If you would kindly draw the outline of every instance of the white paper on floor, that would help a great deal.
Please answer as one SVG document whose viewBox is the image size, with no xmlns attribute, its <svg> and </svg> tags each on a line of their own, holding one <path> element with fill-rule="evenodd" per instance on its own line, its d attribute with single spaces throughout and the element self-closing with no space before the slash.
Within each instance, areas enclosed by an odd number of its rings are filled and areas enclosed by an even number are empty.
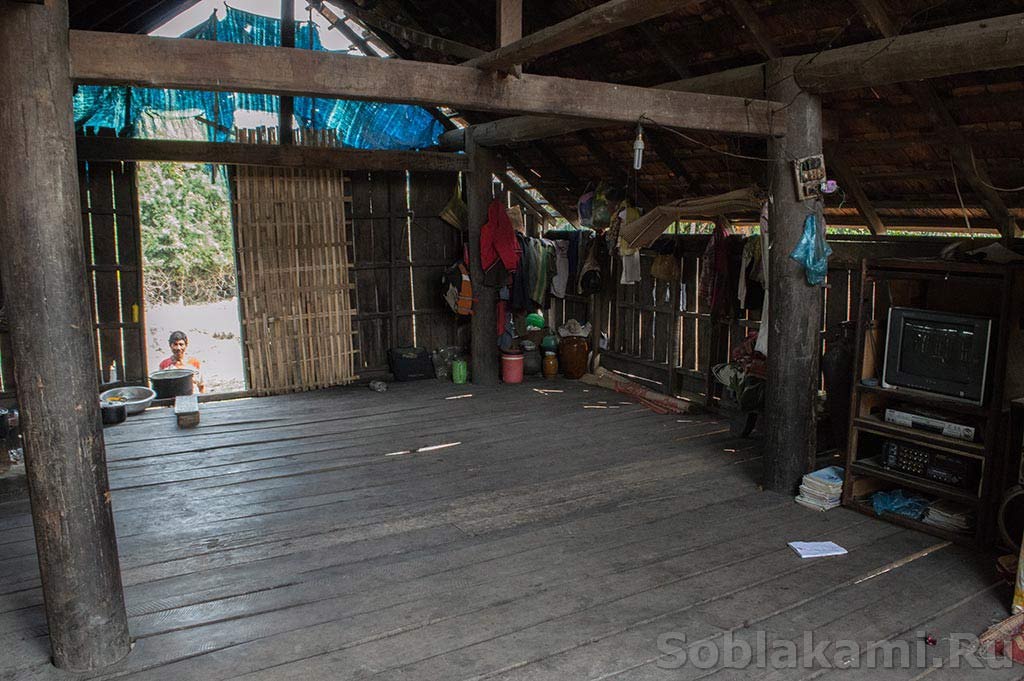
<svg viewBox="0 0 1024 681">
<path fill-rule="evenodd" d="M 835 543 L 830 541 L 823 542 L 790 542 L 788 545 L 802 558 L 813 558 L 843 555 L 848 554 L 847 550 Z"/>
</svg>

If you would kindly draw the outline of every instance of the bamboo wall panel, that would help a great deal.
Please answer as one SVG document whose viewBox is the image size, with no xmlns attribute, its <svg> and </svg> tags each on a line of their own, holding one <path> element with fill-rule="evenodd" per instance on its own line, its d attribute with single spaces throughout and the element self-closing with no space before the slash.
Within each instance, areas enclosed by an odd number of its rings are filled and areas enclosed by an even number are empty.
<svg viewBox="0 0 1024 681">
<path fill-rule="evenodd" d="M 352 257 L 346 209 L 345 181 L 340 171 L 239 166 L 235 173 L 234 209 L 239 277 L 238 281 L 249 386 L 257 395 L 301 391 L 349 383 L 356 378 L 353 316 L 356 312 L 351 267 Z"/>
</svg>

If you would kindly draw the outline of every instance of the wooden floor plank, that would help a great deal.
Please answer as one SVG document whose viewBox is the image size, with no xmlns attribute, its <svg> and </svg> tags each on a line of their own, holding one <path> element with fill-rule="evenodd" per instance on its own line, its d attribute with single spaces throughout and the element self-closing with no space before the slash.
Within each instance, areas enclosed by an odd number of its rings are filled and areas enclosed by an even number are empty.
<svg viewBox="0 0 1024 681">
<path fill-rule="evenodd" d="M 179 432 L 168 409 L 153 409 L 107 431 L 108 455 L 127 601 L 136 648 L 122 664 L 84 678 L 227 680 L 380 678 L 384 679 L 559 678 L 645 678 L 661 671 L 650 660 L 657 632 L 677 625 L 710 636 L 762 627 L 788 634 L 803 626 L 858 636 L 898 637 L 924 602 L 919 618 L 965 617 L 972 627 L 997 604 L 986 575 L 961 549 L 947 548 L 862 584 L 853 582 L 897 557 L 928 547 L 935 540 L 842 510 L 818 514 L 755 488 L 760 455 L 754 442 L 732 439 L 725 424 L 708 415 L 660 416 L 613 393 L 568 381 L 482 389 L 433 381 L 395 385 L 383 395 L 359 387 L 204 405 L 203 423 L 193 431 Z M 0 679 L 69 679 L 48 665 L 47 641 L 25 503 L 0 504 L 0 574 L 18 574 L 0 589 Z M 801 563 L 784 544 L 795 539 L 834 538 L 852 550 L 845 560 Z M 415 454 L 385 455 L 451 441 L 459 446 Z M 906 606 L 897 614 L 882 616 L 893 601 Z M 725 680 L 732 669 L 706 672 Z M 850 614 L 840 619 L 830 603 Z M 929 594 L 928 579 L 942 592 Z"/>
</svg>

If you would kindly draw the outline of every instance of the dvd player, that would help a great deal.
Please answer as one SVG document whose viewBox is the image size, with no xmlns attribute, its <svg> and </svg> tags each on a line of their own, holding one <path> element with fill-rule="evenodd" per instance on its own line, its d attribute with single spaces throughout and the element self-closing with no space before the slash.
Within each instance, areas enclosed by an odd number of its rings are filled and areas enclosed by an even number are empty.
<svg viewBox="0 0 1024 681">
<path fill-rule="evenodd" d="M 974 427 L 956 423 L 936 418 L 890 408 L 886 408 L 885 413 L 885 421 L 892 424 L 926 431 L 966 441 L 974 441 L 976 432 Z"/>
</svg>

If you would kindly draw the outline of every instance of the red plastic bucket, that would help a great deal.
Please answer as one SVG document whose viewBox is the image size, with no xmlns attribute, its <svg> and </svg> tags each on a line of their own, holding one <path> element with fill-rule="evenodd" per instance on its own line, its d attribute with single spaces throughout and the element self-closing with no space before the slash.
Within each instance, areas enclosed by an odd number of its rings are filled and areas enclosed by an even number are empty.
<svg viewBox="0 0 1024 681">
<path fill-rule="evenodd" d="M 524 375 L 524 356 L 521 354 L 508 354 L 502 353 L 502 380 L 506 383 L 521 383 Z"/>
</svg>

